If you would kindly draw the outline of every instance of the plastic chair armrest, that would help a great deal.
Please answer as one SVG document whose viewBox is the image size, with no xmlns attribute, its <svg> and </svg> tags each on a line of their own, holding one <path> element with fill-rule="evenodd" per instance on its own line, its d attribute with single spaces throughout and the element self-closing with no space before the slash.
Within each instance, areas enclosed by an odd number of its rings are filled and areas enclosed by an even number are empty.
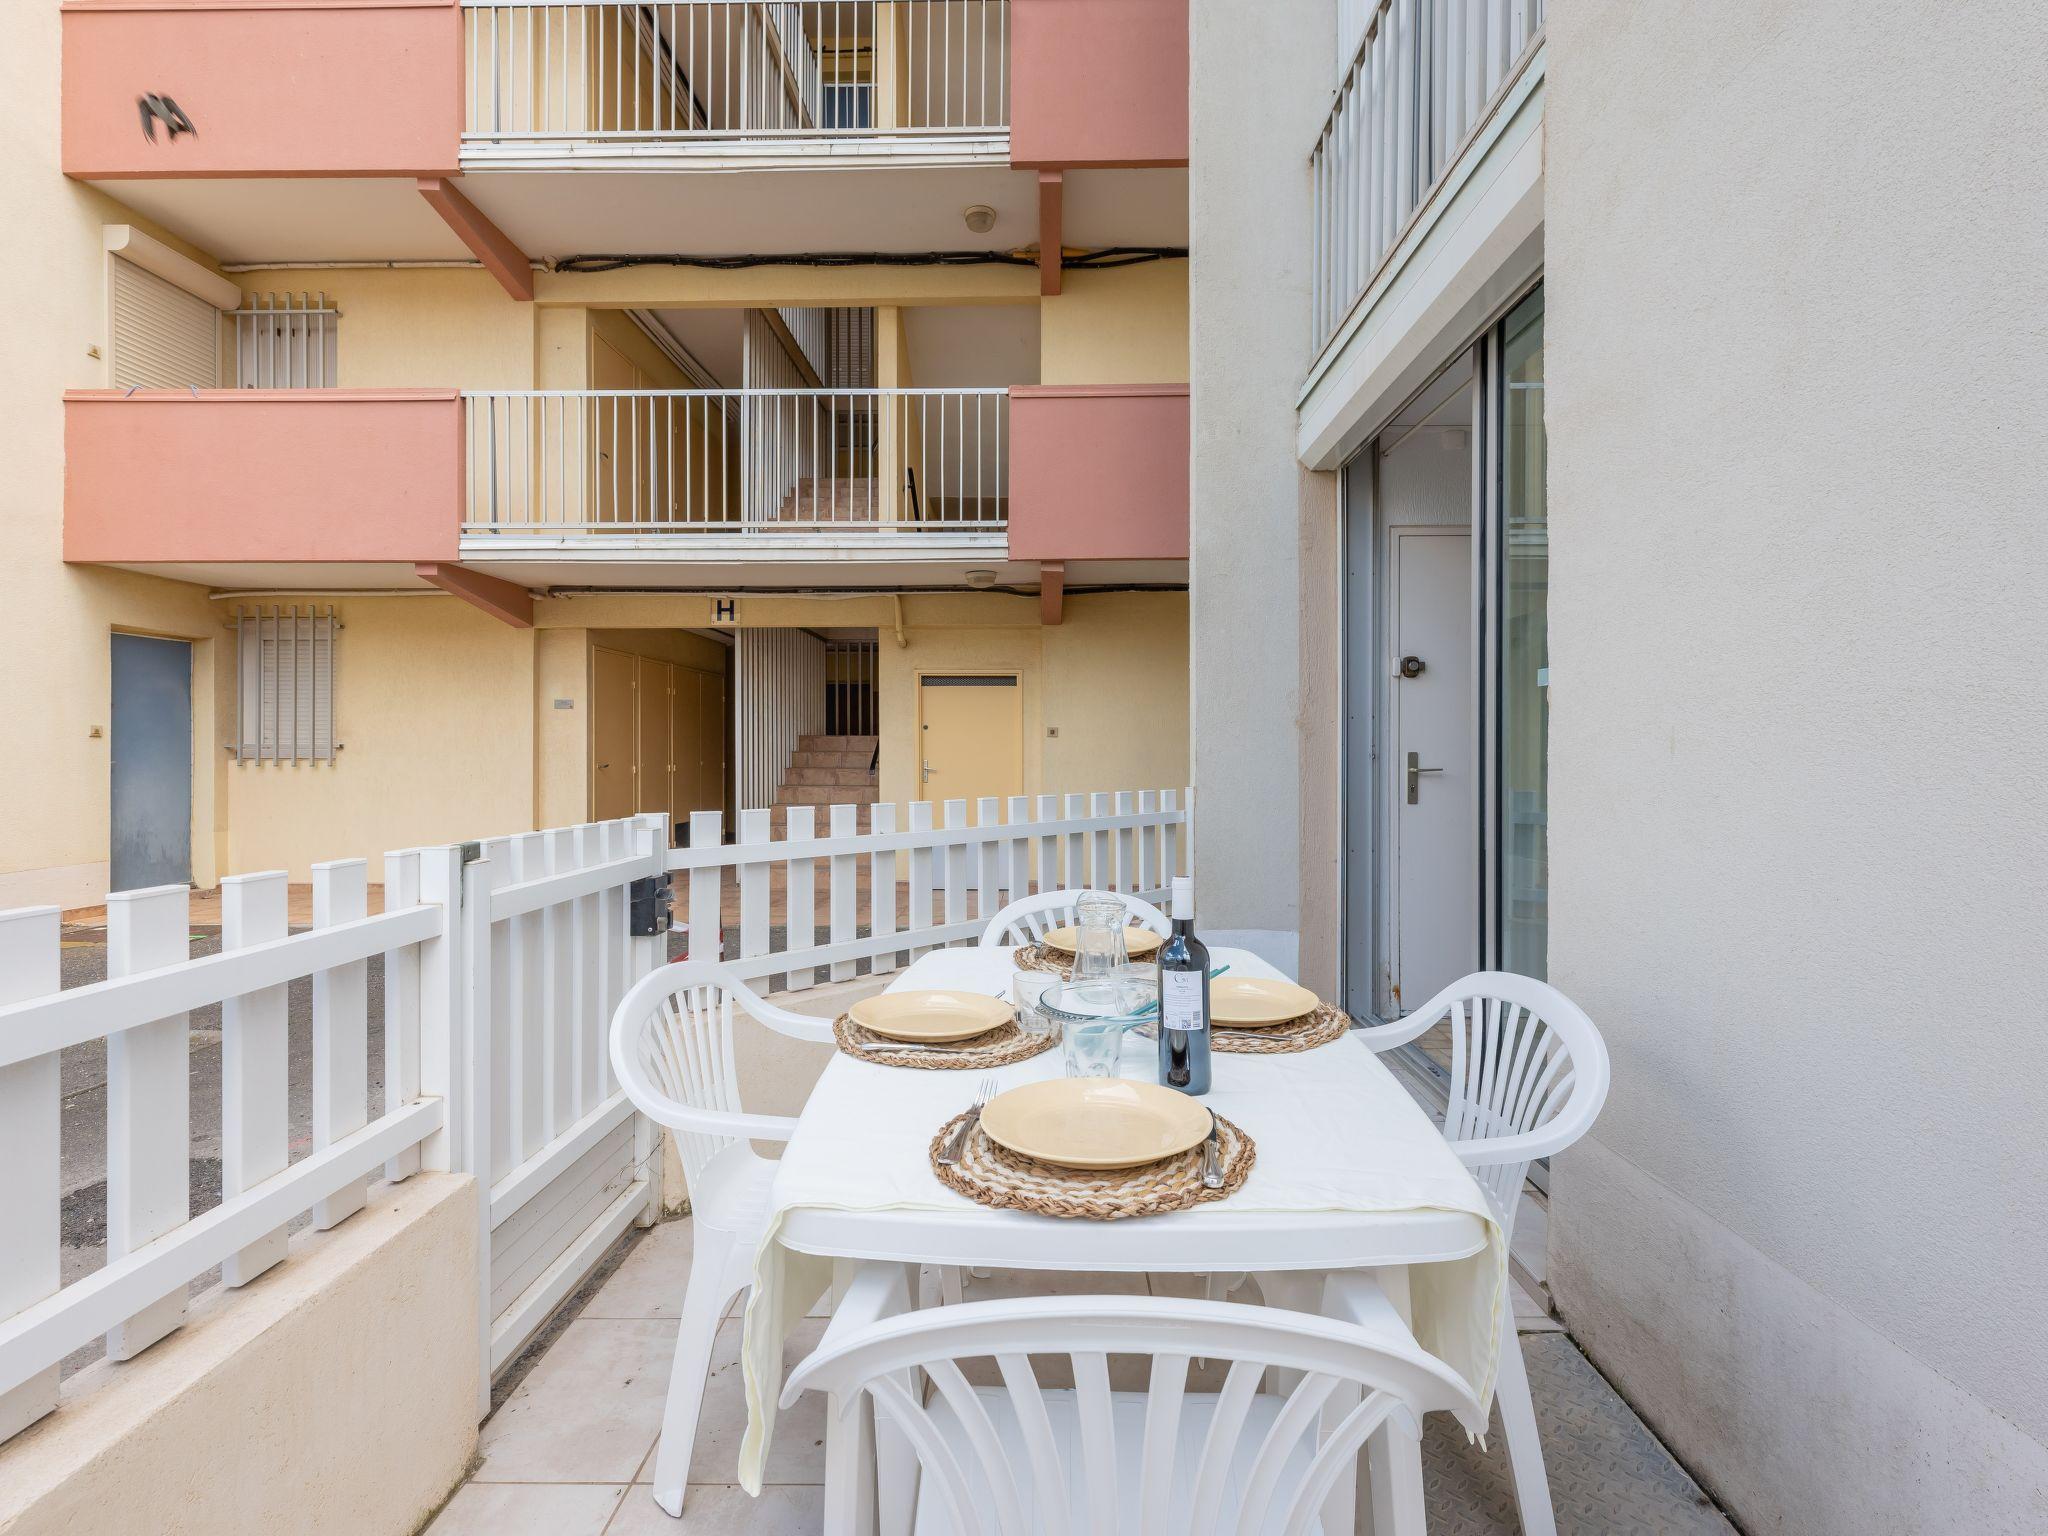
<svg viewBox="0 0 2048 1536">
<path fill-rule="evenodd" d="M 1417 1012 L 1388 1024 L 1358 1028 L 1351 1031 L 1351 1038 L 1364 1044 L 1375 1053 L 1380 1053 L 1411 1042 L 1427 1031 L 1441 1016 L 1441 1012 L 1434 1015 Z"/>
<path fill-rule="evenodd" d="M 659 1123 L 671 1129 L 700 1135 L 748 1140 L 788 1142 L 798 1123 L 791 1117 L 695 1109 L 666 1100 L 654 1107 L 643 1106 L 643 1111 Z"/>
</svg>

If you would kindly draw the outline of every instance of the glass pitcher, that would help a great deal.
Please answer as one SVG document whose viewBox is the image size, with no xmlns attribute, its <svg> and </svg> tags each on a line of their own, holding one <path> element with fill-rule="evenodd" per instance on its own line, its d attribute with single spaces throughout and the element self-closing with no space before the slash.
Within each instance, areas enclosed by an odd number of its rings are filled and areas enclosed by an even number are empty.
<svg viewBox="0 0 2048 1536">
<path fill-rule="evenodd" d="M 1077 982 L 1106 979 L 1127 960 L 1125 940 L 1126 908 L 1117 896 L 1101 893 L 1089 893 L 1079 898 L 1076 906 L 1078 933 L 1072 979 Z"/>
</svg>

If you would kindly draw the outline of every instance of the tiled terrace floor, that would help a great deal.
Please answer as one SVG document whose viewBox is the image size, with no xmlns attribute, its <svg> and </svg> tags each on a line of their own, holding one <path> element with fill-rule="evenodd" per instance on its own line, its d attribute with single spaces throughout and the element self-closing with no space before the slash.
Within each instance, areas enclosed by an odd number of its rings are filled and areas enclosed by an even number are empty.
<svg viewBox="0 0 2048 1536">
<path fill-rule="evenodd" d="M 788 1536 L 819 1531 L 823 1449 L 822 1405 L 810 1399 L 780 1418 L 762 1498 L 752 1499 L 731 1482 L 745 1414 L 738 1362 L 740 1323 L 735 1315 L 723 1325 L 707 1388 L 683 1521 L 672 1521 L 655 1506 L 648 1486 L 689 1253 L 690 1227 L 684 1219 L 648 1231 L 550 1343 L 481 1429 L 480 1466 L 429 1528 L 429 1536 L 671 1536 Z M 1518 1294 L 1525 1350 L 1543 1431 L 1560 1532 L 1567 1536 L 1609 1533 L 1732 1536 L 1732 1528 L 1531 1298 Z M 1448 1421 L 1432 1422 L 1424 1450 L 1431 1536 L 1513 1536 L 1518 1531 L 1496 1419 L 1493 1455 L 1482 1454 Z M 1000 1275 L 970 1284 L 969 1299 L 1018 1293 L 1022 1288 L 1115 1291 L 1151 1284 L 1142 1276 Z M 825 1324 L 815 1318 L 800 1327 L 790 1346 L 791 1365 L 814 1345 Z"/>
</svg>

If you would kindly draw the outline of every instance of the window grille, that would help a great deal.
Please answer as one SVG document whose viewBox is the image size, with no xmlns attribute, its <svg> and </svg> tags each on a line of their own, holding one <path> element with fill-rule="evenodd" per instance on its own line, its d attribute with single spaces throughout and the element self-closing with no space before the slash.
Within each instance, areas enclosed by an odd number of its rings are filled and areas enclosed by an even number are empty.
<svg viewBox="0 0 2048 1536">
<path fill-rule="evenodd" d="M 861 389 L 874 387 L 874 310 L 870 307 L 857 308 L 836 308 L 830 311 L 826 350 L 825 383 L 832 388 Z"/>
<path fill-rule="evenodd" d="M 329 306 L 326 294 L 249 294 L 243 308 L 234 312 L 237 387 L 249 389 L 287 389 L 332 388 L 336 385 L 339 311 Z"/>
<path fill-rule="evenodd" d="M 239 762 L 334 762 L 337 749 L 334 725 L 335 654 L 338 625 L 333 607 L 270 606 L 238 609 L 236 616 L 236 756 Z"/>
</svg>

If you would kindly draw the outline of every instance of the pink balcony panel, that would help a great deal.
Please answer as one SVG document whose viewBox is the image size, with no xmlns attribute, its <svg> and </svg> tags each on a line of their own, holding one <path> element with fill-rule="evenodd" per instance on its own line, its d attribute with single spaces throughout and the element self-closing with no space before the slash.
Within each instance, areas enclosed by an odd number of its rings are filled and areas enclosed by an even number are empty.
<svg viewBox="0 0 2048 1536">
<path fill-rule="evenodd" d="M 1105 166 L 1181 166 L 1188 160 L 1189 0 L 1011 0 L 1011 159 L 1015 165 L 1047 168 Z"/>
<path fill-rule="evenodd" d="M 461 402 L 456 390 L 320 390 L 114 391 L 67 391 L 64 556 L 67 561 L 136 564 L 201 562 L 410 562 L 455 560 L 463 489 Z"/>
<path fill-rule="evenodd" d="M 70 0 L 62 14 L 62 156 L 64 172 L 78 178 L 310 176 L 409 176 L 453 173 L 458 160 L 463 100 L 461 10 L 448 0 Z M 138 101 L 151 94 L 173 99 L 197 131 L 173 137 L 159 120 L 153 142 L 144 134 Z"/>
<path fill-rule="evenodd" d="M 1011 389 L 1009 543 L 1011 558 L 1045 560 L 1187 560 L 1189 552 L 1189 396 L 1186 384 L 1147 386 L 1030 386 Z"/>
</svg>

